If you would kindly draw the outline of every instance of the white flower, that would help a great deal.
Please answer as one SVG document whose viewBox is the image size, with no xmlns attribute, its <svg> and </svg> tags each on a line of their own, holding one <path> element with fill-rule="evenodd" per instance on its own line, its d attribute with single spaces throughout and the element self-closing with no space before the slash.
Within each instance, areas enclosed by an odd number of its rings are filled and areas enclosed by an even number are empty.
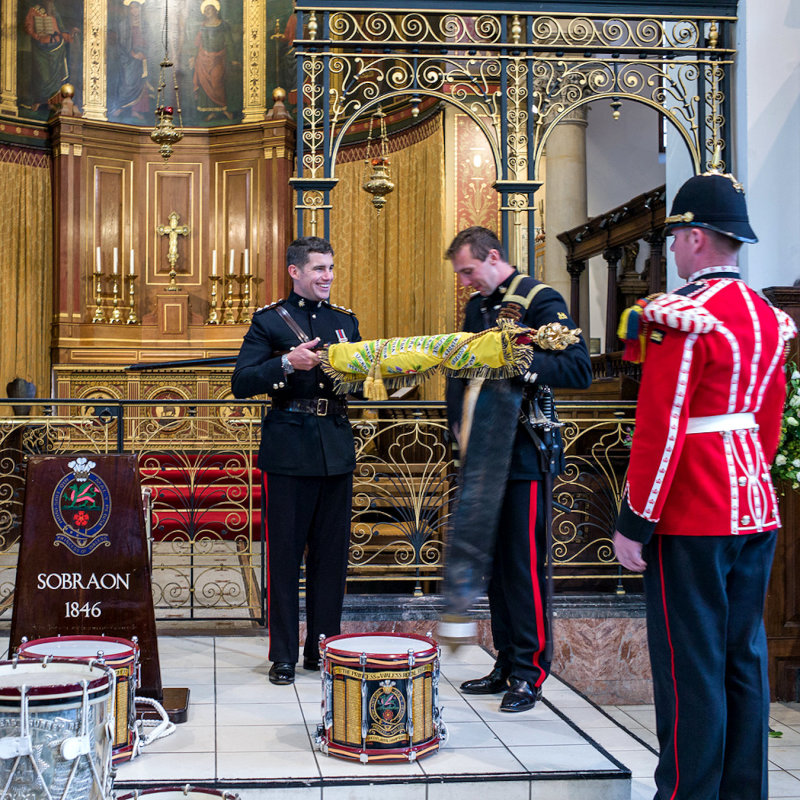
<svg viewBox="0 0 800 800">
<path fill-rule="evenodd" d="M 796 418 L 792 416 L 788 416 L 786 420 L 787 424 L 788 425 L 794 427 L 800 425 L 800 423 Z"/>
<path fill-rule="evenodd" d="M 788 401 L 788 405 L 793 408 L 800 406 L 800 394 L 795 394 L 790 397 Z"/>
<path fill-rule="evenodd" d="M 794 381 L 796 380 L 800 380 L 800 371 L 796 370 L 790 375 L 790 380 Z"/>
<path fill-rule="evenodd" d="M 775 465 L 779 466 L 783 466 L 786 462 L 787 461 L 786 457 L 782 454 L 777 454 L 775 458 Z"/>
<path fill-rule="evenodd" d="M 792 463 L 792 466 L 798 468 L 800 468 L 800 459 L 794 459 Z"/>
</svg>

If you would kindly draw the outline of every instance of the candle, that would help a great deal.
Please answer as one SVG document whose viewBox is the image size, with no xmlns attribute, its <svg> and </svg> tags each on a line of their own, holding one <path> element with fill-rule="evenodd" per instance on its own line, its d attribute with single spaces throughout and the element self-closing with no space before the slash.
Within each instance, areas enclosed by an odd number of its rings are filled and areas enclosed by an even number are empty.
<svg viewBox="0 0 800 800">
<path fill-rule="evenodd" d="M 135 272 L 134 267 L 134 251 L 132 248 L 130 251 L 130 260 L 129 271 L 130 275 L 134 275 Z"/>
<path fill-rule="evenodd" d="M 232 276 L 234 273 L 234 251 L 232 248 L 230 251 L 230 255 L 229 274 Z"/>
<path fill-rule="evenodd" d="M 248 249 L 244 249 L 244 274 L 249 276 L 249 253 Z"/>
<path fill-rule="evenodd" d="M 211 272 L 212 276 L 217 276 L 217 254 L 215 249 L 212 254 L 212 268 Z"/>
<path fill-rule="evenodd" d="M 117 247 L 113 247 L 113 273 L 116 275 L 118 271 L 118 251 Z"/>
<path fill-rule="evenodd" d="M 102 271 L 101 260 L 101 248 L 98 246 L 96 249 L 96 271 L 99 275 Z"/>
</svg>

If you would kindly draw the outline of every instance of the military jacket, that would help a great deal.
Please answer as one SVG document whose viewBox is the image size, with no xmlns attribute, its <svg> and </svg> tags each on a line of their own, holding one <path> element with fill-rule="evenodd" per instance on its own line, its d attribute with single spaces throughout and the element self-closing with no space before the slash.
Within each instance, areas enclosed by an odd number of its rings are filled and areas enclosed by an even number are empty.
<svg viewBox="0 0 800 800">
<path fill-rule="evenodd" d="M 527 309 L 506 296 L 509 288 L 520 273 L 516 271 L 501 283 L 490 296 L 484 297 L 477 293 L 471 297 L 466 306 L 463 330 L 475 333 L 493 326 L 501 314 L 529 327 L 536 328 L 551 322 L 558 322 L 570 328 L 577 328 L 560 294 L 549 286 L 529 276 L 523 276 L 514 289 L 514 295 L 526 297 L 535 291 Z M 582 338 L 580 342 L 561 351 L 549 351 L 536 349 L 531 370 L 537 376 L 534 383 L 526 383 L 520 378 L 512 379 L 528 388 L 540 383 L 555 388 L 587 389 L 591 382 L 591 363 L 585 343 Z M 516 432 L 509 478 L 538 480 L 543 477 L 538 453 L 528 432 L 520 424 Z M 448 384 L 447 396 L 448 416 L 451 425 L 460 423 L 464 381 L 453 378 Z"/>
<path fill-rule="evenodd" d="M 238 399 L 266 393 L 275 401 L 341 399 L 334 391 L 333 383 L 319 367 L 306 371 L 297 370 L 285 376 L 280 357 L 301 342 L 277 311 L 279 305 L 284 308 L 311 340 L 319 336 L 321 345 L 360 339 L 358 320 L 352 312 L 332 305 L 327 301 L 309 301 L 292 292 L 288 299 L 264 308 L 254 314 L 251 326 L 244 338 L 232 377 L 232 392 Z M 354 443 L 352 429 L 347 416 L 340 414 L 317 415 L 271 408 L 263 421 L 258 465 L 264 472 L 288 475 L 319 476 L 345 474 L 355 468 Z"/>
<path fill-rule="evenodd" d="M 770 467 L 777 449 L 785 397 L 784 355 L 786 343 L 797 333 L 793 321 L 783 312 L 771 306 L 738 278 L 738 272 L 716 268 L 673 293 L 663 295 L 648 304 L 643 311 L 647 339 L 627 481 L 617 528 L 627 538 L 646 543 L 653 534 L 707 536 L 743 534 L 773 530 L 780 524 L 775 492 L 770 477 Z"/>
</svg>

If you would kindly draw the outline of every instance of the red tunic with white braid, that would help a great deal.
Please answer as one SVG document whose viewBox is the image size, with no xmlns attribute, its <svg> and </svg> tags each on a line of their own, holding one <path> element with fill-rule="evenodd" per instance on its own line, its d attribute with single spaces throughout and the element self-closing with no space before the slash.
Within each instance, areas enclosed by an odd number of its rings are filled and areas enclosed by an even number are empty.
<svg viewBox="0 0 800 800">
<path fill-rule="evenodd" d="M 647 305 L 642 316 L 647 325 L 647 344 L 625 495 L 617 525 L 619 532 L 631 539 L 646 543 L 653 534 L 702 536 L 743 534 L 776 529 L 780 523 L 775 492 L 770 477 L 770 466 L 776 453 L 785 398 L 784 347 L 797 331 L 787 314 L 773 307 L 737 278 L 708 276 L 682 287 L 677 293 L 662 295 Z"/>
</svg>

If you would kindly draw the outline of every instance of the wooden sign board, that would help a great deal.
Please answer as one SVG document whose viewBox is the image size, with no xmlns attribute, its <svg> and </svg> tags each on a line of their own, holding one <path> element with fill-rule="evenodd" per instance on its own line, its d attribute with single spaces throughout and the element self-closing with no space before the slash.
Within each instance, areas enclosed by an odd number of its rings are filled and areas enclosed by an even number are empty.
<svg viewBox="0 0 800 800">
<path fill-rule="evenodd" d="M 130 640 L 136 635 L 140 645 L 141 686 L 136 693 L 163 701 L 151 584 L 151 574 L 136 456 L 132 455 L 88 455 L 82 456 L 34 456 L 28 462 L 22 533 L 18 562 L 10 639 L 11 653 L 17 648 L 23 636 L 30 640 L 61 635 L 106 635 Z"/>
</svg>

